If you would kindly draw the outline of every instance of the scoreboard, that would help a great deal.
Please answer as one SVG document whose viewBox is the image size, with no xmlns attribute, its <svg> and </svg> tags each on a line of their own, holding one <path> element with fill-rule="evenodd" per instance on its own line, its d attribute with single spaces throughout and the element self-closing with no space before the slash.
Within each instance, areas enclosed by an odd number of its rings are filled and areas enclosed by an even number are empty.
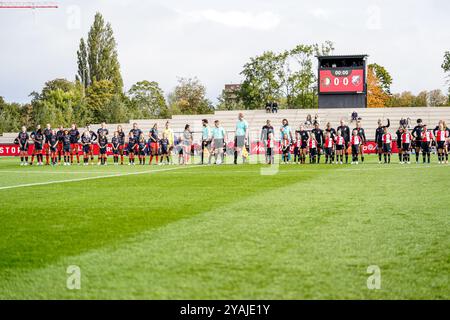
<svg viewBox="0 0 450 320">
<path fill-rule="evenodd" d="M 332 69 L 323 69 L 319 70 L 319 93 L 361 93 L 365 92 L 365 75 L 364 68 L 336 68 Z"/>
</svg>

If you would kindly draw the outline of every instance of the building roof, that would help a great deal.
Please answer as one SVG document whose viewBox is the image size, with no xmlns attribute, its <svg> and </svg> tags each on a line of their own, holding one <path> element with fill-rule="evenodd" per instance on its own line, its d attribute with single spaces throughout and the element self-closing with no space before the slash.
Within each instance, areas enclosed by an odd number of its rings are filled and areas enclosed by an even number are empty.
<svg viewBox="0 0 450 320">
<path fill-rule="evenodd" d="M 320 56 L 316 56 L 319 60 L 323 60 L 328 59 L 326 60 L 337 59 L 343 59 L 354 58 L 358 58 L 363 59 L 369 57 L 369 55 L 365 54 L 359 54 L 355 55 L 338 55 Z"/>
</svg>

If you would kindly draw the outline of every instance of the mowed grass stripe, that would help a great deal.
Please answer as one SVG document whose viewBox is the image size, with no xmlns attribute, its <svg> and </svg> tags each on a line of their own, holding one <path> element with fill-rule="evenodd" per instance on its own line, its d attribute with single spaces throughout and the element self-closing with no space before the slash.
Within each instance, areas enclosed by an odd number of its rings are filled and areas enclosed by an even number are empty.
<svg viewBox="0 0 450 320">
<path fill-rule="evenodd" d="M 448 203 L 448 195 L 441 190 L 445 171 L 432 175 L 426 171 L 411 172 L 407 170 L 398 174 L 381 176 L 376 172 L 370 172 L 363 176 L 358 172 L 327 172 L 309 179 L 261 191 L 208 211 L 135 235 L 116 245 L 91 250 L 82 254 L 66 257 L 47 267 L 13 275 L 6 281 L 0 282 L 5 289 L 5 297 L 72 298 L 162 298 L 195 299 L 211 298 L 226 299 L 307 299 L 320 298 L 387 299 L 450 298 L 448 274 L 450 266 L 447 245 L 450 241 L 448 213 L 444 203 Z M 71 264 L 79 265 L 82 270 L 82 290 L 73 292 L 65 288 L 66 279 L 65 268 Z M 382 272 L 382 291 L 371 291 L 366 288 L 367 265 L 380 265 Z M 408 190 L 419 182 L 426 193 L 402 194 L 402 185 Z M 342 182 L 348 183 L 351 187 L 343 187 Z"/>
<path fill-rule="evenodd" d="M 56 180 L 41 182 L 4 186 L 0 187 L 0 190 L 4 190 L 11 189 L 28 187 L 43 186 L 53 184 L 76 182 L 101 179 L 121 177 L 124 176 L 129 176 L 145 174 L 151 174 L 155 173 L 162 172 L 177 170 L 189 168 L 196 168 L 194 167 L 173 167 L 171 168 L 159 169 L 155 169 L 143 171 L 131 172 L 111 174 L 106 174 L 98 176 L 91 177 L 87 177 L 72 179 L 60 180 Z"/>
<path fill-rule="evenodd" d="M 206 167 L 195 167 L 198 174 L 186 180 L 184 176 L 164 176 L 166 171 L 156 175 L 131 175 L 100 179 L 61 184 L 40 185 L 35 187 L 4 190 L 0 193 L 2 200 L 2 209 L 1 216 L 3 229 L 0 235 L 0 276 L 6 277 L 20 270 L 39 268 L 56 261 L 62 257 L 76 255 L 86 251 L 115 243 L 119 244 L 127 238 L 147 230 L 160 227 L 224 205 L 263 190 L 268 190 L 312 178 L 311 174 L 286 178 L 269 179 L 258 174 L 258 168 L 248 167 L 248 174 L 239 174 L 222 180 L 220 170 L 226 171 L 231 168 L 221 167 L 210 173 Z M 250 185 L 243 183 L 246 178 Z"/>
</svg>

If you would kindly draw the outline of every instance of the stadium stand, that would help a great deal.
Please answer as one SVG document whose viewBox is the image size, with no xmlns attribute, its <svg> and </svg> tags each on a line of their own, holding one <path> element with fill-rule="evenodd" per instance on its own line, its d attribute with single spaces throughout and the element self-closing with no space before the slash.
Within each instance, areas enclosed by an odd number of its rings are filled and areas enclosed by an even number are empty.
<svg viewBox="0 0 450 320">
<path fill-rule="evenodd" d="M 425 123 L 434 128 L 441 119 L 450 122 L 450 108 L 442 107 L 416 107 L 412 108 L 389 108 L 345 109 L 280 109 L 276 114 L 268 113 L 264 110 L 251 110 L 217 111 L 213 114 L 201 115 L 176 115 L 169 119 L 147 119 L 131 120 L 127 123 L 121 124 L 126 133 L 132 128 L 132 123 L 137 123 L 142 130 L 147 133 L 156 122 L 161 132 L 167 120 L 169 120 L 170 124 L 176 135 L 182 132 L 186 124 L 191 124 L 191 129 L 194 133 L 194 140 L 199 141 L 202 126 L 201 119 L 208 119 L 212 127 L 214 120 L 219 120 L 224 128 L 227 132 L 229 140 L 233 139 L 238 112 L 244 113 L 245 117 L 249 124 L 250 132 L 253 140 L 258 138 L 262 127 L 269 118 L 272 122 L 272 124 L 277 130 L 281 125 L 281 121 L 285 118 L 289 120 L 289 124 L 293 129 L 297 129 L 300 125 L 305 123 L 307 115 L 310 114 L 313 119 L 316 114 L 319 116 L 321 128 L 325 128 L 326 123 L 330 121 L 334 128 L 338 127 L 340 119 L 344 119 L 351 128 L 355 128 L 355 123 L 351 123 L 351 115 L 354 110 L 362 120 L 362 125 L 366 131 L 367 139 L 373 141 L 378 119 L 381 119 L 385 123 L 388 117 L 391 121 L 391 126 L 390 130 L 393 134 L 399 126 L 400 119 L 409 117 L 411 128 L 415 126 L 417 119 L 422 119 Z M 18 133 L 5 133 L 0 138 L 0 143 L 12 143 Z M 107 128 L 111 133 L 116 130 L 118 124 L 107 124 Z M 94 124 L 90 126 L 95 132 L 101 126 L 98 124 Z"/>
</svg>

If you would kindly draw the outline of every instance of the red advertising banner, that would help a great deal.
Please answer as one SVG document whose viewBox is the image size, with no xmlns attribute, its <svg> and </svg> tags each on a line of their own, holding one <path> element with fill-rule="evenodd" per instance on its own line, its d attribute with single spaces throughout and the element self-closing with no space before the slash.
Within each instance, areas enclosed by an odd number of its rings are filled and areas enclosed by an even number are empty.
<svg viewBox="0 0 450 320">
<path fill-rule="evenodd" d="M 14 144 L 0 144 L 0 156 L 19 156 L 20 152 L 19 146 Z M 252 142 L 251 147 L 250 154 L 265 154 L 265 148 L 263 143 L 257 142 Z M 377 152 L 377 147 L 376 143 L 372 141 L 368 141 L 364 147 L 364 152 L 367 154 L 373 154 Z M 396 142 L 393 142 L 392 147 L 392 153 L 398 153 L 398 150 Z M 276 143 L 275 149 L 276 153 L 281 153 L 281 148 L 280 143 Z M 34 145 L 30 144 L 28 151 L 28 154 L 31 155 L 34 150 Z M 94 154 L 97 155 L 99 154 L 99 149 L 98 145 L 94 145 Z M 112 147 L 108 145 L 107 150 L 107 154 L 112 156 Z M 234 143 L 230 143 L 226 146 L 230 149 L 234 148 Z M 79 145 L 78 151 L 81 155 L 82 153 L 81 145 Z M 295 152 L 294 151 L 294 146 L 291 146 L 291 153 Z"/>
<path fill-rule="evenodd" d="M 11 144 L 0 144 L 0 156 L 19 156 L 20 154 L 20 149 L 19 145 Z M 30 144 L 28 150 L 28 154 L 32 156 L 34 149 L 34 144 Z M 97 155 L 99 154 L 99 149 L 98 145 L 94 145 L 94 154 Z M 108 155 L 112 155 L 112 147 L 108 145 L 107 149 L 107 153 Z M 81 156 L 82 152 L 82 146 L 78 144 L 78 152 Z"/>
<path fill-rule="evenodd" d="M 364 69 L 340 69 L 324 70 L 320 70 L 319 74 L 320 78 L 320 93 L 333 93 L 356 92 L 363 92 L 365 79 L 364 78 Z"/>
<path fill-rule="evenodd" d="M 364 145 L 363 150 L 365 154 L 373 154 L 377 153 L 377 144 L 373 141 L 369 141 Z M 265 148 L 263 144 L 264 143 L 258 143 L 254 142 L 251 146 L 251 154 L 265 154 Z M 398 153 L 398 148 L 396 143 L 395 140 L 392 144 L 392 153 Z M 275 150 L 277 154 L 281 154 L 281 148 L 280 143 L 276 143 L 276 145 Z M 291 153 L 295 152 L 294 151 L 294 146 L 291 146 Z"/>
</svg>

